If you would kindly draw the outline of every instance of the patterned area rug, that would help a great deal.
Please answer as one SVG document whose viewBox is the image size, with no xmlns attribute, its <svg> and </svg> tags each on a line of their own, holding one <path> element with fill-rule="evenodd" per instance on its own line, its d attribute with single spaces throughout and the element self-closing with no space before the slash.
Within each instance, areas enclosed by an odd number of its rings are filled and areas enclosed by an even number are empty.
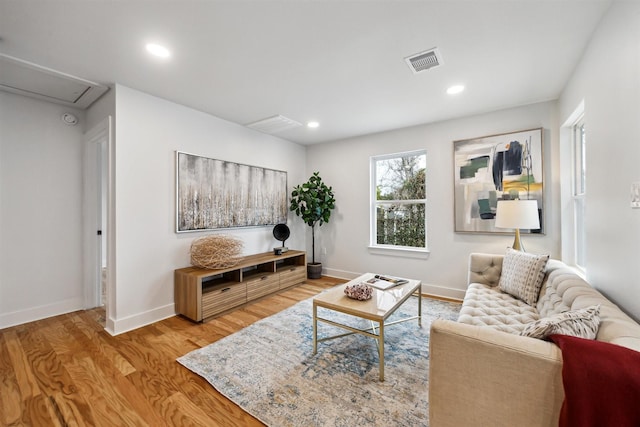
<svg viewBox="0 0 640 427">
<path fill-rule="evenodd" d="M 377 340 L 356 334 L 318 344 L 318 354 L 312 355 L 312 300 L 308 299 L 216 342 L 179 358 L 178 362 L 206 379 L 221 393 L 268 426 L 428 426 L 428 387 L 429 329 L 432 321 L 437 318 L 456 320 L 461 305 L 424 298 L 422 328 L 413 320 L 390 326 L 385 329 L 385 382 L 379 382 Z M 318 315 L 360 328 L 370 327 L 370 322 L 319 308 Z M 411 297 L 388 321 L 416 315 L 417 311 L 417 297 Z M 346 331 L 318 322 L 319 337 L 335 335 Z"/>
</svg>

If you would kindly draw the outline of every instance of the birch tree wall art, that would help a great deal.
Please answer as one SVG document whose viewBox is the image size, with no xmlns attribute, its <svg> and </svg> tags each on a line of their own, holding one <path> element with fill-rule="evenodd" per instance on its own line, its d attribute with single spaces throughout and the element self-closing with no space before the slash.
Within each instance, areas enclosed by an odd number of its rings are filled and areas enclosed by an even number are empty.
<svg viewBox="0 0 640 427">
<path fill-rule="evenodd" d="M 224 228 L 264 226 L 287 222 L 287 172 L 218 160 L 176 151 L 176 171 L 177 175 L 176 190 L 177 207 L 176 218 L 176 232 L 198 231 Z"/>
</svg>

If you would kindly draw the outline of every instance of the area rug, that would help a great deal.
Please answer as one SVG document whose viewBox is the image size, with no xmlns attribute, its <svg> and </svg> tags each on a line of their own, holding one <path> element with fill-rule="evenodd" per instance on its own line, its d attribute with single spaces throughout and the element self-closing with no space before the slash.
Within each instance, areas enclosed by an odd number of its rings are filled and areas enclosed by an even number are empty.
<svg viewBox="0 0 640 427">
<path fill-rule="evenodd" d="M 313 356 L 312 299 L 305 300 L 288 309 L 257 322 L 238 332 L 177 359 L 179 363 L 204 378 L 221 393 L 268 426 L 428 426 L 428 388 L 429 332 L 431 322 L 437 318 L 456 320 L 461 305 L 424 298 L 422 327 L 414 320 L 391 325 L 385 329 L 385 382 L 379 382 L 377 340 L 357 334 L 319 343 L 317 354 Z M 319 316 L 361 328 L 369 327 L 371 322 L 319 308 Z M 388 321 L 415 315 L 417 311 L 417 297 L 411 297 Z M 346 331 L 318 322 L 319 337 L 335 335 Z"/>
</svg>

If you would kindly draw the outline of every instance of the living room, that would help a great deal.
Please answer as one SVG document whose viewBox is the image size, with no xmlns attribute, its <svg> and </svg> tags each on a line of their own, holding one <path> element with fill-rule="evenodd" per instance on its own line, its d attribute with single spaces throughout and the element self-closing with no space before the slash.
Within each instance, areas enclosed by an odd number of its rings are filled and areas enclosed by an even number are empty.
<svg viewBox="0 0 640 427">
<path fill-rule="evenodd" d="M 590 187 L 586 200 L 589 220 L 586 225 L 587 278 L 637 320 L 640 316 L 640 289 L 636 283 L 638 243 L 638 211 L 629 208 L 630 185 L 638 179 L 634 164 L 638 148 L 632 139 L 637 133 L 637 35 L 633 23 L 635 2 L 616 1 L 607 9 L 558 99 L 319 144 L 303 145 L 249 130 L 213 116 L 130 88 L 116 81 L 111 90 L 86 111 L 75 111 L 83 126 L 61 128 L 56 120 L 67 109 L 2 92 L 3 120 L 3 202 L 2 311 L 0 323 L 3 327 L 84 307 L 82 257 L 82 171 L 80 139 L 84 133 L 111 115 L 114 121 L 115 167 L 111 178 L 116 189 L 112 206 L 115 225 L 109 265 L 111 281 L 108 298 L 108 330 L 118 333 L 173 315 L 173 269 L 188 265 L 188 249 L 193 235 L 174 233 L 174 154 L 175 150 L 287 171 L 290 187 L 317 169 L 337 193 L 336 217 L 318 233 L 318 255 L 325 267 L 325 274 L 346 278 L 373 268 L 423 279 L 427 293 L 460 298 L 464 292 L 464 267 L 470 251 L 503 252 L 510 237 L 455 233 L 453 227 L 453 182 L 452 141 L 462 139 L 542 127 L 546 190 L 545 235 L 528 238 L 529 251 L 550 253 L 552 257 L 566 259 L 572 256 L 567 220 L 570 198 L 567 129 L 563 125 L 583 101 L 588 123 L 589 146 L 587 160 Z M 426 147 L 428 155 L 428 260 L 369 253 L 368 204 L 369 156 Z M 239 229 L 233 233 L 244 240 L 246 254 L 267 250 L 274 244 L 269 229 Z M 310 249 L 310 237 L 302 221 L 290 216 L 291 238 L 287 243 L 291 248 Z M 26 200 L 22 186 L 42 189 L 42 195 Z M 46 220 L 41 217 L 43 199 L 47 208 Z M 31 271 L 30 281 L 23 281 L 23 271 Z"/>
<path fill-rule="evenodd" d="M 106 329 L 115 336 L 175 315 L 173 270 L 189 265 L 189 246 L 198 233 L 175 233 L 175 151 L 181 151 L 218 159 L 286 171 L 289 188 L 305 180 L 317 170 L 336 193 L 337 207 L 331 221 L 318 230 L 316 257 L 322 261 L 325 275 L 348 279 L 368 270 L 421 279 L 424 293 L 461 299 L 465 291 L 468 256 L 471 252 L 503 253 L 513 240 L 512 234 L 457 233 L 454 229 L 454 184 L 453 141 L 543 127 L 545 194 L 544 235 L 524 235 L 528 252 L 545 253 L 569 263 L 574 259 L 571 202 L 571 120 L 582 105 L 588 134 L 585 248 L 587 280 L 636 320 L 640 320 L 640 263 L 640 210 L 630 208 L 631 184 L 639 182 L 640 136 L 640 5 L 634 1 L 567 2 L 574 8 L 591 7 L 591 26 L 584 45 L 577 46 L 576 59 L 556 97 L 438 120 L 329 140 L 316 144 L 300 144 L 280 137 L 261 133 L 203 111 L 198 105 L 185 106 L 119 80 L 109 81 L 110 90 L 85 111 L 0 91 L 1 163 L 0 329 L 88 307 L 85 295 L 83 185 L 85 133 L 112 120 L 106 127 L 112 133 L 109 212 Z M 427 149 L 427 222 L 428 252 L 408 257 L 376 253 L 370 251 L 369 207 L 370 157 L 419 149 Z M 64 71 L 83 70 L 81 57 L 67 68 L 51 65 L 51 57 L 32 54 L 28 46 L 22 47 L 3 29 L 15 27 L 31 16 L 38 26 L 47 19 L 35 10 L 42 4 L 1 0 L 0 52 Z M 243 240 L 245 254 L 267 251 L 276 244 L 269 228 L 248 228 L 226 231 Z M 311 252 L 311 237 L 307 226 L 290 212 L 288 224 L 292 232 L 286 246 Z M 542 84 L 535 70 L 513 66 L 514 72 L 525 73 L 534 84 Z M 79 126 L 66 126 L 59 118 L 68 110 L 78 117 Z M 164 79 L 162 71 L 149 79 Z M 531 12 L 534 2 L 523 2 Z M 367 121 L 358 114 L 354 121 Z M 384 90 L 376 96 L 390 96 Z M 493 82 L 499 93 L 500 81 Z"/>
</svg>

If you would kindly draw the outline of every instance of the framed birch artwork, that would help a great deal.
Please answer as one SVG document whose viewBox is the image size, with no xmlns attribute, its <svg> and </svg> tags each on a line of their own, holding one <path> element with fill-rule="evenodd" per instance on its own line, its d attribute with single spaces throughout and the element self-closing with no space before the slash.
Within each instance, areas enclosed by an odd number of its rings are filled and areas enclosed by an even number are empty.
<svg viewBox="0 0 640 427">
<path fill-rule="evenodd" d="M 454 141 L 454 211 L 456 232 L 481 233 L 504 233 L 505 229 L 495 229 L 495 217 L 497 201 L 510 199 L 537 200 L 541 229 L 535 230 L 520 230 L 524 233 L 544 233 L 544 202 L 543 197 L 544 191 L 542 128 L 537 128 L 509 133 L 487 136 L 464 140 Z"/>
<path fill-rule="evenodd" d="M 176 152 L 176 233 L 226 228 L 265 226 L 287 222 L 287 172 L 203 157 L 182 152 Z"/>
</svg>

